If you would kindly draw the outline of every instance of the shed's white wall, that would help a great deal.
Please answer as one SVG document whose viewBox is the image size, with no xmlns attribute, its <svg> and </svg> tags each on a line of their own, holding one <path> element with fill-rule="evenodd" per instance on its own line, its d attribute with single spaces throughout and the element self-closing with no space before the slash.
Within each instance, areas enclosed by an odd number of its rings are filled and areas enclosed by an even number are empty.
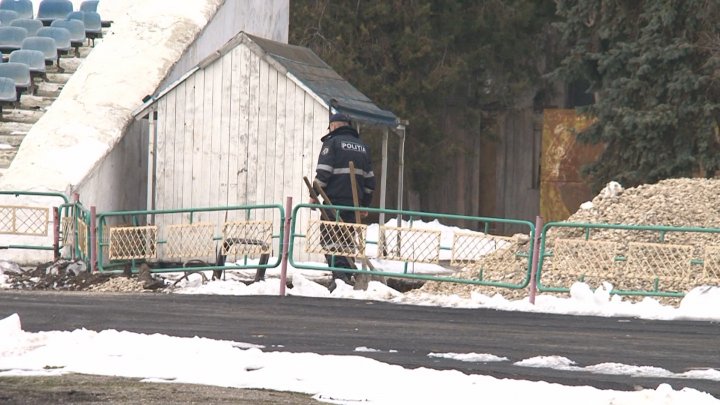
<svg viewBox="0 0 720 405">
<path fill-rule="evenodd" d="M 158 118 L 156 192 L 156 209 L 167 209 L 235 205 L 274 204 L 284 206 L 285 197 L 291 196 L 295 204 L 309 201 L 302 177 L 314 178 L 314 166 L 321 147 L 320 137 L 327 132 L 328 109 L 245 45 L 241 44 L 205 68 L 197 71 L 157 101 Z M 194 214 L 193 222 L 215 222 L 218 233 L 225 218 L 225 212 Z M 158 226 L 190 221 L 176 216 L 155 217 Z M 253 219 L 272 220 L 275 228 L 280 226 L 280 216 L 259 212 Z M 237 219 L 229 212 L 227 219 Z M 300 218 L 303 223 L 308 219 Z"/>
<path fill-rule="evenodd" d="M 174 66 L 159 88 L 163 88 L 171 84 L 211 54 L 216 51 L 241 31 L 253 35 L 279 42 L 287 43 L 289 32 L 289 0 L 225 0 L 218 10 L 215 16 L 206 26 Z"/>
</svg>

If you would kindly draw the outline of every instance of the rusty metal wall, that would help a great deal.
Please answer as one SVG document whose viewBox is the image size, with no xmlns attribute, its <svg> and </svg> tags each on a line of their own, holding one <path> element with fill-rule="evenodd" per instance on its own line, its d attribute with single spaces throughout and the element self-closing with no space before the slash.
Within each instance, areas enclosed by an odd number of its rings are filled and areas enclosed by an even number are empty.
<svg viewBox="0 0 720 405">
<path fill-rule="evenodd" d="M 603 150 L 603 145 L 589 145 L 578 142 L 575 135 L 591 124 L 590 120 L 577 114 L 574 109 L 546 109 L 544 113 L 542 139 L 542 146 L 540 198 L 540 214 L 546 222 L 564 220 L 574 213 L 583 202 L 591 200 L 593 196 L 590 187 L 586 184 L 581 175 L 581 171 L 583 166 L 594 161 Z"/>
</svg>

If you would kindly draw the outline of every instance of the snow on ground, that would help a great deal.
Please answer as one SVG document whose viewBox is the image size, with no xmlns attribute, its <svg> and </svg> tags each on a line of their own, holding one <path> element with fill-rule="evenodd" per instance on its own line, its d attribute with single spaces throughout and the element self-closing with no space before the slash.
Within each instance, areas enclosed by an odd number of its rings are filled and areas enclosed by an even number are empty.
<svg viewBox="0 0 720 405">
<path fill-rule="evenodd" d="M 682 380 L 688 378 L 720 381 L 720 371 L 714 369 L 694 370 L 678 374 L 650 365 L 632 365 L 609 363 L 580 367 L 571 359 L 558 356 L 534 357 L 515 362 L 517 366 L 547 368 L 638 377 L 659 377 L 671 380 L 673 384 L 661 384 L 654 390 L 627 392 L 535 382 L 501 379 L 480 375 L 469 375 L 453 370 L 408 369 L 355 355 L 323 356 L 312 353 L 263 352 L 264 347 L 241 342 L 220 341 L 202 338 L 181 338 L 157 334 L 147 335 L 115 330 L 93 331 L 82 329 L 68 331 L 24 332 L 17 314 L 0 321 L 0 376 L 23 375 L 54 375 L 66 373 L 81 373 L 141 378 L 149 382 L 176 382 L 301 392 L 310 394 L 320 401 L 339 404 L 357 403 L 384 404 L 476 403 L 477 398 L 492 398 L 494 403 L 517 403 L 524 402 L 562 404 L 720 404 L 719 400 L 705 393 L 683 387 Z M 471 299 L 448 296 L 403 294 L 377 282 L 370 282 L 368 291 L 359 291 L 341 282 L 332 293 L 312 279 L 321 271 L 306 273 L 292 268 L 293 288 L 286 290 L 290 295 L 388 301 L 395 303 L 558 313 L 562 314 L 634 317 L 650 319 L 694 319 L 720 321 L 720 287 L 696 288 L 685 297 L 677 308 L 665 306 L 650 298 L 638 303 L 625 302 L 620 297 L 610 297 L 605 287 L 593 291 L 584 283 L 575 283 L 568 298 L 539 295 L 534 306 L 525 300 L 510 301 L 499 295 L 491 297 L 476 293 Z M 197 274 L 179 285 L 175 292 L 185 294 L 278 295 L 280 290 L 280 280 L 270 271 L 266 281 L 246 285 L 239 279 L 248 278 L 240 272 L 227 272 L 227 279 L 203 283 Z M 430 353 L 429 356 L 476 362 L 503 362 L 509 359 L 489 353 Z M 155 355 L 159 346 L 166 353 L 183 353 L 158 362 Z M 381 351 L 375 348 L 357 347 L 355 353 Z M 367 384 L 345 384 L 361 378 Z M 0 288 L 4 278 L 0 271 Z"/>
</svg>

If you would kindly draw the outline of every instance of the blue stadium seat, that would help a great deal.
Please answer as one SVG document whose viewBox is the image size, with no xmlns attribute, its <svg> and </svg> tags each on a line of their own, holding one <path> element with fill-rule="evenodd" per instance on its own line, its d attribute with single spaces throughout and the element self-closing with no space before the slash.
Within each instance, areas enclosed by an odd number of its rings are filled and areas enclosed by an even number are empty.
<svg viewBox="0 0 720 405">
<path fill-rule="evenodd" d="M 17 99 L 17 91 L 15 86 L 15 82 L 13 79 L 5 77 L 0 77 L 0 119 L 2 114 L 2 107 L 6 105 L 15 106 Z"/>
<path fill-rule="evenodd" d="M 19 27 L 7 26 L 0 26 L 0 52 L 7 54 L 15 50 L 20 49 L 22 45 L 22 41 L 27 37 L 27 30 L 23 28 Z"/>
<path fill-rule="evenodd" d="M 102 37 L 102 23 L 101 18 L 99 14 L 95 12 L 88 12 L 78 11 L 72 13 L 68 15 L 68 19 L 75 19 L 82 20 L 85 25 L 85 29 L 86 37 L 92 42 L 92 46 L 94 46 L 94 39 Z"/>
<path fill-rule="evenodd" d="M 70 32 L 70 36 L 71 46 L 75 48 L 75 55 L 79 58 L 79 47 L 83 45 L 85 41 L 85 27 L 83 22 L 79 20 L 56 20 L 51 23 L 51 27 L 64 28 Z"/>
<path fill-rule="evenodd" d="M 99 0 L 85 0 L 80 4 L 79 11 L 86 12 L 98 12 L 97 8 L 98 8 Z M 101 20 L 101 27 L 110 27 L 113 21 L 109 20 Z"/>
<path fill-rule="evenodd" d="M 33 19 L 25 19 L 24 18 L 13 20 L 10 24 L 10 26 L 20 27 L 25 28 L 28 32 L 28 36 L 35 36 L 38 30 L 44 26 L 41 21 Z"/>
<path fill-rule="evenodd" d="M 77 20 L 83 21 L 84 19 L 84 11 L 74 11 L 70 13 L 69 13 L 66 18 L 68 20 L 76 19 Z"/>
<path fill-rule="evenodd" d="M 29 19 L 34 19 L 34 13 L 33 4 L 31 0 L 2 0 L 0 3 L 0 9 L 9 10 L 15 11 L 18 15 L 18 18 Z"/>
<path fill-rule="evenodd" d="M 56 65 L 61 72 L 63 70 L 60 64 L 61 55 L 68 53 L 72 47 L 71 44 L 71 36 L 69 31 L 65 28 L 51 27 L 42 27 L 35 36 L 51 38 L 55 40 L 57 55 Z"/>
<path fill-rule="evenodd" d="M 27 65 L 29 68 L 32 79 L 39 78 L 43 80 L 47 80 L 45 58 L 43 52 L 35 50 L 16 50 L 11 53 L 9 57 L 9 63 L 21 63 Z M 32 94 L 35 94 L 34 90 Z"/>
<path fill-rule="evenodd" d="M 35 50 L 39 51 L 43 53 L 46 65 L 52 65 L 57 57 L 57 49 L 56 45 L 55 40 L 51 38 L 43 37 L 31 36 L 33 37 L 28 37 L 23 40 L 21 49 L 26 50 Z"/>
<path fill-rule="evenodd" d="M 10 10 L 0 9 L 0 25 L 10 25 L 11 22 L 19 18 L 19 14 L 17 12 Z"/>
<path fill-rule="evenodd" d="M 97 9 L 99 1 L 97 0 L 85 0 L 80 4 L 79 11 L 88 12 L 97 12 Z"/>
<path fill-rule="evenodd" d="M 21 93 L 31 88 L 32 82 L 29 68 L 27 65 L 20 63 L 11 63 L 9 62 L 0 64 L 0 77 L 6 77 L 14 80 L 16 92 L 16 101 L 20 101 Z"/>
<path fill-rule="evenodd" d="M 73 11 L 73 3 L 68 0 L 42 0 L 39 5 L 37 17 L 45 26 L 49 26 L 51 22 L 57 19 L 66 19 L 67 15 Z"/>
</svg>

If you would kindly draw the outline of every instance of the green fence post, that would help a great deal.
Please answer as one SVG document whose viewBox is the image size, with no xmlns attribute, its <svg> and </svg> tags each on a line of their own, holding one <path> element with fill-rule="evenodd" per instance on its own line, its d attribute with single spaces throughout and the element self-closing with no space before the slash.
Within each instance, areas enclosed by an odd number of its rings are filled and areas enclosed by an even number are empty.
<svg viewBox="0 0 720 405">
<path fill-rule="evenodd" d="M 58 261 L 60 258 L 60 223 L 59 225 L 60 219 L 59 207 L 53 207 L 53 245 L 54 261 Z"/>
<path fill-rule="evenodd" d="M 286 291 L 287 270 L 289 245 L 290 227 L 292 215 L 292 197 L 288 196 L 286 199 L 285 209 L 286 217 L 283 225 L 284 231 L 282 242 L 281 253 L 282 261 L 281 266 L 280 287 L 279 296 L 285 296 Z"/>
<path fill-rule="evenodd" d="M 531 252 L 532 256 L 531 265 L 531 271 L 529 284 L 530 288 L 529 295 L 529 302 L 534 305 L 535 304 L 535 300 L 537 288 L 536 284 L 539 260 L 538 259 L 540 252 L 540 233 L 538 230 L 542 229 L 543 225 L 543 220 L 541 216 L 536 216 L 534 235 L 532 241 L 532 248 Z"/>
<path fill-rule="evenodd" d="M 97 261 L 97 248 L 96 241 L 97 243 L 96 224 L 96 207 L 91 205 L 90 210 L 90 231 L 89 229 L 90 236 L 89 249 L 90 261 L 89 266 L 90 272 L 98 272 Z"/>
</svg>

